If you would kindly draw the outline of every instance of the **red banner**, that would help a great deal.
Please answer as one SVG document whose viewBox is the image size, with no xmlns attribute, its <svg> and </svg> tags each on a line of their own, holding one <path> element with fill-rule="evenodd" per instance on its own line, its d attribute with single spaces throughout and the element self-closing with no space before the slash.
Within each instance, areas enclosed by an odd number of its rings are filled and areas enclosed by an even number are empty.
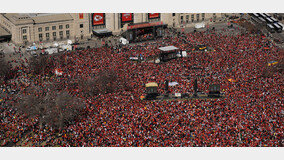
<svg viewBox="0 0 284 160">
<path fill-rule="evenodd" d="M 124 22 L 129 22 L 133 21 L 133 13 L 121 13 L 121 21 Z"/>
<path fill-rule="evenodd" d="M 160 13 L 148 13 L 148 18 L 150 19 L 159 18 L 160 17 Z"/>
<path fill-rule="evenodd" d="M 79 13 L 79 19 L 84 19 L 84 14 L 83 13 Z"/>
<path fill-rule="evenodd" d="M 103 13 L 93 13 L 92 20 L 93 18 L 92 22 L 93 20 L 93 25 L 104 25 L 105 23 L 105 14 Z"/>
</svg>

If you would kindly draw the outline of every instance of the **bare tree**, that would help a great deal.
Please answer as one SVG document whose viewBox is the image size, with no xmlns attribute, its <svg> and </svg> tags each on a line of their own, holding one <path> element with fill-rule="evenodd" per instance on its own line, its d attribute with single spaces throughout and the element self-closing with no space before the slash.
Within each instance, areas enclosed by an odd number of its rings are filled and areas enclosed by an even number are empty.
<svg viewBox="0 0 284 160">
<path fill-rule="evenodd" d="M 2 55 L 1 54 L 0 61 L 0 83 L 2 83 L 6 80 L 10 78 L 11 78 L 12 71 L 11 66 L 7 63 Z"/>
<path fill-rule="evenodd" d="M 107 69 L 109 70 L 105 70 L 101 71 L 97 74 L 96 74 L 94 78 L 86 79 L 88 80 L 81 80 L 79 83 L 79 85 L 83 91 L 86 95 L 92 96 L 100 94 L 104 94 L 116 92 L 126 90 L 126 91 L 131 90 L 131 88 L 129 84 L 129 79 L 125 78 L 123 72 L 121 71 L 116 71 L 112 69 Z"/>
<path fill-rule="evenodd" d="M 47 124 L 53 127 L 58 128 L 62 128 L 66 124 L 71 123 L 74 119 L 78 117 L 80 112 L 84 107 L 84 103 L 77 97 L 72 96 L 66 91 L 58 91 L 50 86 L 42 88 L 35 86 L 27 88 L 24 92 L 20 94 L 20 98 L 16 106 L 18 110 L 24 113 L 29 117 L 39 117 L 39 124 Z"/>
<path fill-rule="evenodd" d="M 53 70 L 50 69 L 54 68 L 54 66 L 53 61 L 52 61 L 50 56 L 48 55 L 40 55 L 42 56 L 35 57 L 31 57 L 29 61 L 29 67 L 32 73 L 35 74 L 43 74 Z"/>
</svg>

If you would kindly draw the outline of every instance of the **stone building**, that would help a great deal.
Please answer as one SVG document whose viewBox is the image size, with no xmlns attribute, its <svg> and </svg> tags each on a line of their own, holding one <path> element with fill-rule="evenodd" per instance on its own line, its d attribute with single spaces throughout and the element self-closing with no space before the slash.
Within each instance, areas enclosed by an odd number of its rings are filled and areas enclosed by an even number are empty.
<svg viewBox="0 0 284 160">
<path fill-rule="evenodd" d="M 214 22 L 219 21 L 221 17 L 221 13 L 29 13 L 0 13 L 0 26 L 11 35 L 11 41 L 16 44 L 25 44 L 43 42 L 60 41 L 69 39 L 73 41 L 83 41 L 95 37 L 96 33 L 110 32 L 115 35 L 118 35 L 127 30 L 126 26 L 130 23 L 140 23 L 161 21 L 171 27 L 177 28 L 182 27 L 188 27 L 192 26 L 196 23 L 205 22 Z"/>
</svg>

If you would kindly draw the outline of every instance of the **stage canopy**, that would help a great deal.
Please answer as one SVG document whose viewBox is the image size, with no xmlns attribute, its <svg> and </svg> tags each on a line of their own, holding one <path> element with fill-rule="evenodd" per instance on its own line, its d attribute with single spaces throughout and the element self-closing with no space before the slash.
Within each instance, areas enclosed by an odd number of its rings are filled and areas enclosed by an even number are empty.
<svg viewBox="0 0 284 160">
<path fill-rule="evenodd" d="M 93 30 L 93 33 L 98 36 L 109 36 L 113 33 L 111 31 L 106 28 L 102 28 L 104 29 L 99 29 Z"/>
<path fill-rule="evenodd" d="M 164 51 L 168 51 L 180 49 L 174 46 L 167 46 L 165 47 L 160 47 L 159 50 Z"/>
</svg>

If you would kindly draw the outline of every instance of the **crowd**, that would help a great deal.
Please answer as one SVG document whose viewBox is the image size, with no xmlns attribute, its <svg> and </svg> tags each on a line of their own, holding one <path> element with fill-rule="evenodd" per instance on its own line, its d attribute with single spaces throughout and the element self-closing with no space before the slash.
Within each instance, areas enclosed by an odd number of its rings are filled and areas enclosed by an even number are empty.
<svg viewBox="0 0 284 160">
<path fill-rule="evenodd" d="M 243 33 L 229 34 L 232 30 L 224 29 L 220 32 L 210 31 L 177 34 L 167 31 L 166 36 L 154 41 L 124 46 L 119 48 L 105 47 L 66 52 L 58 57 L 53 57 L 54 66 L 62 70 L 62 76 L 50 78 L 44 81 L 57 82 L 63 86 L 73 95 L 84 99 L 87 105 L 84 112 L 84 116 L 58 131 L 51 127 L 38 125 L 37 118 L 31 119 L 17 112 L 13 105 L 17 99 L 11 98 L 7 92 L 3 92 L 0 120 L 1 126 L 0 141 L 2 146 L 12 143 L 25 146 L 151 146 L 283 146 L 283 73 L 275 72 L 272 77 L 263 77 L 264 67 L 269 61 L 283 59 L 283 50 L 279 49 L 265 37 L 258 34 Z M 140 96 L 144 94 L 146 82 L 155 82 L 159 83 L 159 92 L 164 93 L 164 80 L 175 81 L 179 84 L 170 88 L 170 93 L 193 93 L 193 80 L 198 76 L 198 87 L 200 91 L 207 92 L 210 84 L 221 84 L 221 89 L 225 96 L 223 99 L 202 100 L 198 99 L 193 100 L 145 101 L 140 100 Z M 100 70 L 111 69 L 124 74 L 125 79 L 130 79 L 129 83 L 131 90 L 121 90 L 117 92 L 92 96 L 84 95 L 82 89 L 77 86 L 71 85 L 80 80 L 94 77 Z M 158 47 L 173 45 L 188 52 L 188 57 L 179 58 L 160 64 L 146 62 L 138 63 L 128 60 L 129 57 L 140 55 L 146 58 L 159 54 Z M 15 89 L 22 90 L 29 85 L 45 85 L 39 79 L 44 77 L 28 75 L 29 69 L 24 67 L 17 77 L 27 80 L 27 83 L 12 83 L 8 85 Z M 192 51 L 192 46 L 203 44 L 215 49 L 208 52 Z"/>
</svg>

